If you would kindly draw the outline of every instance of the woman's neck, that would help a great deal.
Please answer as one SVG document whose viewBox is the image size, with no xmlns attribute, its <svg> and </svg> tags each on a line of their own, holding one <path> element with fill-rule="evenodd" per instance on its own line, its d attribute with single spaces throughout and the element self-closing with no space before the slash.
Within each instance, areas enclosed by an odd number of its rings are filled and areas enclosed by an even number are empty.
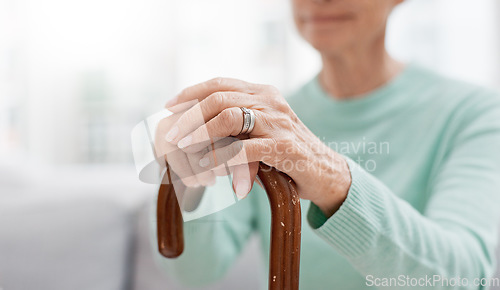
<svg viewBox="0 0 500 290">
<path fill-rule="evenodd" d="M 368 93 L 385 84 L 391 80 L 403 70 L 404 65 L 390 57 L 385 49 L 385 45 L 381 44 L 369 46 L 371 47 L 348 49 L 341 53 L 321 54 L 323 66 L 319 76 L 319 80 L 322 87 L 329 95 L 339 99 L 346 99 L 359 97 L 360 95 Z"/>
</svg>

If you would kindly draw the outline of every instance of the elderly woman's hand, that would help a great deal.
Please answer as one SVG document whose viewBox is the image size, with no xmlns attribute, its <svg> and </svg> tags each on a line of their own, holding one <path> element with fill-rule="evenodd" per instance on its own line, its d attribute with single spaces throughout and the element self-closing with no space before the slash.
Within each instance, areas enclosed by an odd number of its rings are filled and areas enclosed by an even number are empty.
<svg viewBox="0 0 500 290">
<path fill-rule="evenodd" d="M 217 78 L 185 89 L 173 100 L 166 104 L 169 110 L 180 115 L 165 135 L 166 141 L 177 146 L 188 154 L 199 154 L 200 160 L 198 165 L 203 168 L 220 170 L 225 164 L 234 168 L 233 177 L 233 185 L 238 196 L 243 197 L 249 192 L 256 176 L 259 160 L 287 174 L 295 181 L 300 197 L 312 201 L 328 216 L 332 215 L 340 206 L 345 199 L 351 182 L 350 173 L 346 162 L 342 157 L 327 146 L 318 138 L 301 122 L 277 89 L 271 86 L 255 84 L 229 78 Z M 255 126 L 248 136 L 240 136 L 243 122 L 242 106 L 254 111 L 256 119 Z M 240 139 L 225 146 L 219 146 L 208 153 L 210 144 L 216 138 L 221 138 L 228 136 L 236 136 Z M 249 165 L 246 175 L 240 165 Z M 198 122 L 193 120 L 203 120 Z"/>
</svg>

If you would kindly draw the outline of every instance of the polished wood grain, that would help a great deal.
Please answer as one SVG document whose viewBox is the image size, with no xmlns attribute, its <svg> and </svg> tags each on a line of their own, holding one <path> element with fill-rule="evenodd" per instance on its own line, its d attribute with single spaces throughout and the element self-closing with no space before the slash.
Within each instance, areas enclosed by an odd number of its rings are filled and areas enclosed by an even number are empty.
<svg viewBox="0 0 500 290">
<path fill-rule="evenodd" d="M 168 164 L 167 165 L 166 171 L 159 189 L 157 203 L 157 232 L 158 250 L 164 257 L 171 258 L 175 258 L 181 255 L 184 249 L 183 222 L 182 215 L 172 182 L 170 170 Z"/>
<path fill-rule="evenodd" d="M 300 200 L 293 180 L 285 174 L 262 163 L 261 162 L 259 169 L 258 175 L 266 191 L 270 203 L 271 213 L 271 229 L 269 277 L 269 289 L 275 290 L 282 289 L 299 289 L 301 231 L 301 215 Z"/>
<path fill-rule="evenodd" d="M 299 198 L 294 181 L 285 174 L 262 163 L 259 166 L 258 176 L 266 191 L 270 203 L 271 213 L 271 235 L 269 275 L 269 290 L 288 289 L 297 290 L 299 286 L 300 258 L 301 230 L 301 211 Z M 160 186 L 158 197 L 157 216 L 158 243 L 159 251 L 162 255 L 168 258 L 178 257 L 182 252 L 184 247 L 182 216 L 172 183 L 169 168 L 167 164 L 167 171 L 164 178 L 168 178 L 169 182 Z"/>
</svg>

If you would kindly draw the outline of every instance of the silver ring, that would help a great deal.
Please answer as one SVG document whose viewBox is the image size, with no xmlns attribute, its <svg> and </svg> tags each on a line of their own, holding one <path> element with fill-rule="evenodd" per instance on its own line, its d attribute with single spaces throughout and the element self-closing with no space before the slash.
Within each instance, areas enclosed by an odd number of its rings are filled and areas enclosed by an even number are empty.
<svg viewBox="0 0 500 290">
<path fill-rule="evenodd" d="M 243 123 L 242 128 L 239 134 L 250 134 L 254 128 L 255 124 L 255 119 L 256 119 L 255 115 L 253 111 L 247 108 L 243 107 L 239 108 L 242 110 L 243 114 Z"/>
</svg>

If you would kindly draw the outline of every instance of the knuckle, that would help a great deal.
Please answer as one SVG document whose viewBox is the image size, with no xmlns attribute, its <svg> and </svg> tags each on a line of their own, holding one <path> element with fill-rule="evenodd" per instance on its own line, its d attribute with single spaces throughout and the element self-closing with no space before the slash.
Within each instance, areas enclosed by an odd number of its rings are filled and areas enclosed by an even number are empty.
<svg viewBox="0 0 500 290">
<path fill-rule="evenodd" d="M 287 130 L 292 130 L 294 126 L 294 122 L 293 121 L 288 114 L 281 114 L 283 115 L 278 118 L 277 117 L 276 123 L 279 127 L 279 128 Z"/>
<path fill-rule="evenodd" d="M 219 115 L 219 122 L 218 126 L 222 127 L 226 131 L 232 133 L 233 125 L 235 123 L 236 117 L 233 110 L 229 109 L 224 109 Z"/>
<path fill-rule="evenodd" d="M 222 77 L 216 77 L 212 79 L 208 82 L 211 85 L 209 86 L 217 87 L 221 86 L 224 82 L 224 78 Z"/>
<path fill-rule="evenodd" d="M 283 97 L 279 96 L 280 97 L 275 98 L 274 103 L 275 108 L 282 112 L 289 112 L 291 109 L 288 103 Z"/>
<path fill-rule="evenodd" d="M 265 87 L 267 92 L 268 92 L 273 95 L 280 95 L 280 93 L 279 89 L 272 85 L 266 85 Z"/>
<path fill-rule="evenodd" d="M 223 123 L 228 123 L 232 121 L 234 117 L 234 116 L 233 112 L 229 109 L 225 109 L 219 114 L 220 120 Z"/>
<path fill-rule="evenodd" d="M 212 94 L 207 98 L 207 100 L 208 104 L 216 108 L 220 107 L 224 102 L 224 94 L 221 92 L 216 92 Z"/>
</svg>

